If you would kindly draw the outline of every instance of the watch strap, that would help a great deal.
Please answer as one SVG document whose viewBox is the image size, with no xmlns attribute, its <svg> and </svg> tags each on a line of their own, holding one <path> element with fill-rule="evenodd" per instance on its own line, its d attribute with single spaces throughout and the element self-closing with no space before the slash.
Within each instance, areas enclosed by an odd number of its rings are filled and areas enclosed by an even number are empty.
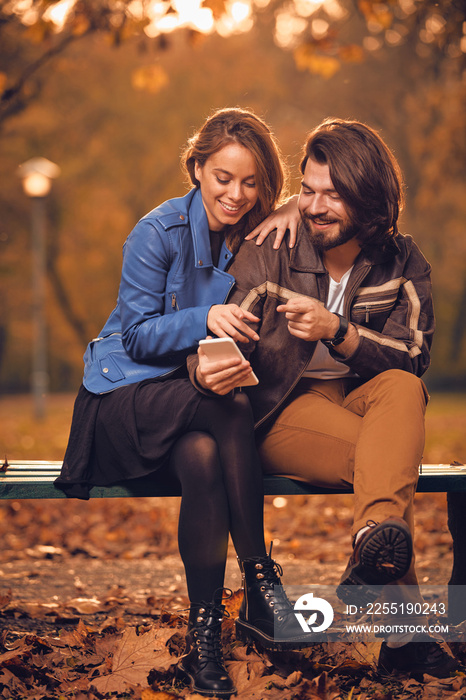
<svg viewBox="0 0 466 700">
<path fill-rule="evenodd" d="M 330 348 L 334 347 L 344 342 L 344 338 L 348 330 L 349 323 L 347 319 L 343 316 L 337 313 L 334 314 L 339 318 L 339 326 L 335 335 L 332 339 L 322 339 L 323 344 Z"/>
</svg>

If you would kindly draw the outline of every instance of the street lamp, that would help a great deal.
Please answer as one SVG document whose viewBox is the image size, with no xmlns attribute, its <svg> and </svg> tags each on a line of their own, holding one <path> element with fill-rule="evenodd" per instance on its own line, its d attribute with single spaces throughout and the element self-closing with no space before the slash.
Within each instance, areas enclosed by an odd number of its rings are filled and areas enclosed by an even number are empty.
<svg viewBox="0 0 466 700">
<path fill-rule="evenodd" d="M 31 200 L 32 262 L 33 322 L 32 374 L 31 381 L 35 415 L 37 419 L 42 419 L 45 414 L 45 399 L 48 387 L 46 336 L 45 296 L 46 266 L 46 211 L 45 204 L 46 198 L 50 192 L 53 179 L 59 176 L 60 172 L 59 166 L 44 158 L 31 159 L 19 166 L 18 173 L 22 180 L 24 192 Z"/>
</svg>

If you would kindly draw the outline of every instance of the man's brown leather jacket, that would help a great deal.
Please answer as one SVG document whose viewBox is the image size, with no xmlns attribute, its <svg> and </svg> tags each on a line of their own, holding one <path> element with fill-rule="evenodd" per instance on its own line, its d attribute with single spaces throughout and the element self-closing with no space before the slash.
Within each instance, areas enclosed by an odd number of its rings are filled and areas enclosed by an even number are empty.
<svg viewBox="0 0 466 700">
<path fill-rule="evenodd" d="M 343 362 L 364 381 L 386 370 L 399 369 L 421 376 L 430 365 L 430 350 L 435 324 L 430 280 L 431 267 L 410 236 L 397 235 L 387 250 L 358 255 L 345 292 L 344 314 L 357 330 L 360 344 L 351 356 L 344 358 L 334 350 L 330 350 L 336 359 Z M 250 311 L 262 320 L 256 327 L 260 340 L 242 347 L 259 379 L 259 385 L 247 389 L 253 408 L 256 427 L 263 426 L 285 401 L 301 377 L 317 344 L 294 337 L 288 331 L 285 314 L 276 312 L 276 307 L 291 298 L 302 295 L 314 298 L 325 304 L 328 292 L 328 273 L 319 255 L 305 234 L 301 233 L 297 244 L 291 251 L 284 241 L 278 251 L 273 249 L 273 234 L 259 247 L 252 241 L 243 243 L 229 271 L 237 281 L 228 300 Z"/>
</svg>

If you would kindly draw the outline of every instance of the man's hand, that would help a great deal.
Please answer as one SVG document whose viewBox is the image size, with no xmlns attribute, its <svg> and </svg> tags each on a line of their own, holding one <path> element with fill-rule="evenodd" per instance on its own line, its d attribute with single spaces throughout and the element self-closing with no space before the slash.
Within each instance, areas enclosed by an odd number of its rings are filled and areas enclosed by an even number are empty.
<svg viewBox="0 0 466 700">
<path fill-rule="evenodd" d="M 219 304 L 211 307 L 208 313 L 207 320 L 208 329 L 215 335 L 219 337 L 231 337 L 237 342 L 246 342 L 250 339 L 256 341 L 260 340 L 258 334 L 243 321 L 248 321 L 256 324 L 260 319 L 249 312 L 242 309 L 236 304 Z"/>
<path fill-rule="evenodd" d="M 209 361 L 201 346 L 198 350 L 199 364 L 196 370 L 196 379 L 200 386 L 217 394 L 224 395 L 228 393 L 237 387 L 242 385 L 252 372 L 252 369 L 248 361 L 235 358 L 213 362 Z"/>
<path fill-rule="evenodd" d="M 321 303 L 316 300 L 304 297 L 297 297 L 290 300 L 285 304 L 277 306 L 277 312 L 284 313 L 288 321 L 288 329 L 291 334 L 299 338 L 310 341 L 333 338 L 339 327 L 339 319 L 335 314 L 328 311 Z"/>
</svg>

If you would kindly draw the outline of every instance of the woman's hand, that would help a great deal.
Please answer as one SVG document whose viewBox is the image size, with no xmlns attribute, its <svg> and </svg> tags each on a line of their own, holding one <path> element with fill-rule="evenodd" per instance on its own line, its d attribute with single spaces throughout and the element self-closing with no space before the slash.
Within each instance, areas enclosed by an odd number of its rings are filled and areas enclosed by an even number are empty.
<svg viewBox="0 0 466 700">
<path fill-rule="evenodd" d="M 235 388 L 242 385 L 252 372 L 252 369 L 248 361 L 237 358 L 215 361 L 210 361 L 200 345 L 198 351 L 199 364 L 196 370 L 196 379 L 200 386 L 219 395 L 223 395 L 227 394 Z"/>
<path fill-rule="evenodd" d="M 243 321 L 258 322 L 261 320 L 249 312 L 242 309 L 236 304 L 227 304 L 225 305 L 213 305 L 208 313 L 207 320 L 207 324 L 209 331 L 219 337 L 231 337 L 237 342 L 248 342 L 250 338 L 255 341 L 259 340 L 258 334 Z"/>
<path fill-rule="evenodd" d="M 290 232 L 289 248 L 293 248 L 296 242 L 298 226 L 300 222 L 300 215 L 297 204 L 299 197 L 297 194 L 288 199 L 288 201 L 271 214 L 252 231 L 245 237 L 245 240 L 251 240 L 257 237 L 256 244 L 261 245 L 268 235 L 276 229 L 276 233 L 273 248 L 278 249 L 281 244 L 287 228 Z"/>
</svg>

